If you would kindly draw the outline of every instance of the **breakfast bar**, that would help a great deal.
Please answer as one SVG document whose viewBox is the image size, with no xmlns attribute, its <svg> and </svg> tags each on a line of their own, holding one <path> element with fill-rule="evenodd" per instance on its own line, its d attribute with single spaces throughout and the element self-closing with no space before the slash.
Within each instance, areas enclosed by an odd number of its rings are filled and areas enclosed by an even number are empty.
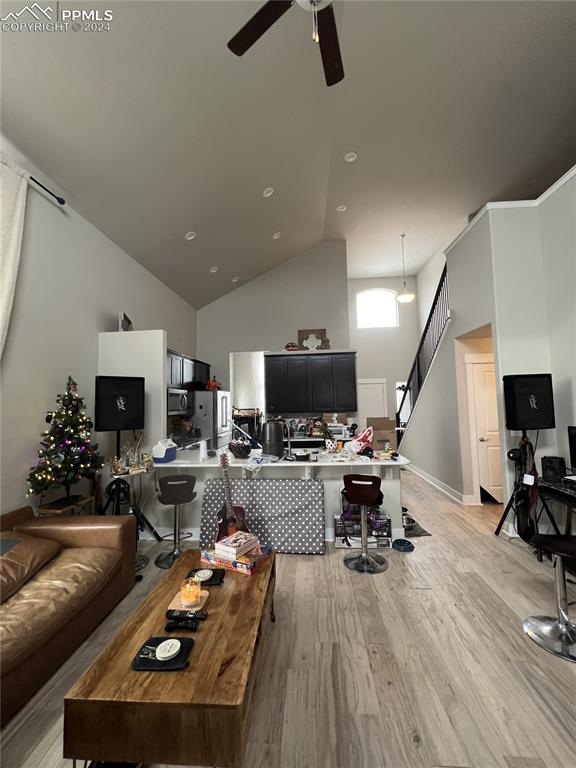
<svg viewBox="0 0 576 768">
<path fill-rule="evenodd" d="M 384 498 L 382 509 L 390 516 L 392 539 L 404 537 L 400 484 L 401 469 L 410 463 L 406 458 L 399 456 L 395 459 L 369 459 L 345 451 L 333 452 L 319 451 L 316 461 L 289 461 L 285 459 L 273 462 L 261 458 L 261 450 L 253 450 L 250 459 L 236 459 L 229 453 L 229 468 L 231 479 L 237 478 L 250 479 L 258 478 L 273 479 L 304 479 L 321 481 L 323 485 L 324 513 L 324 537 L 327 542 L 334 540 L 334 515 L 339 513 L 341 503 L 340 496 L 343 485 L 343 475 L 351 473 L 377 474 L 381 479 L 381 488 Z M 200 461 L 198 450 L 179 450 L 175 460 L 163 466 L 159 465 L 157 469 L 167 471 L 187 471 L 195 476 L 199 502 L 195 511 L 193 525 L 200 527 L 200 504 L 207 481 L 221 477 L 220 458 L 221 450 L 215 455 Z"/>
</svg>

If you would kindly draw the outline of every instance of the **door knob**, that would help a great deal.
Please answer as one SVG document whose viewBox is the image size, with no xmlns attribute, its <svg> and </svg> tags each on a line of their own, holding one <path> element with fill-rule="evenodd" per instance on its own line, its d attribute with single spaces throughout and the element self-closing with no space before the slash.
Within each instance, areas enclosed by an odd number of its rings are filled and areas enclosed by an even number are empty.
<svg viewBox="0 0 576 768">
<path fill-rule="evenodd" d="M 481 442 L 485 442 L 488 440 L 484 437 L 479 437 L 479 441 Z"/>
</svg>

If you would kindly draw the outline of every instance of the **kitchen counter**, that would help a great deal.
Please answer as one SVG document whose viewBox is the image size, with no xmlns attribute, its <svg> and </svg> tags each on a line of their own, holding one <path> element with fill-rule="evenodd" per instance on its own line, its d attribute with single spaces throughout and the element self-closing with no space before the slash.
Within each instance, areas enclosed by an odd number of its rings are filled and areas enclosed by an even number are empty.
<svg viewBox="0 0 576 768">
<path fill-rule="evenodd" d="M 346 452 L 335 454 L 324 452 L 318 452 L 318 461 L 289 461 L 283 460 L 275 462 L 260 460 L 261 449 L 254 449 L 249 459 L 236 459 L 228 450 L 229 463 L 230 467 L 237 467 L 249 470 L 270 469 L 295 469 L 299 470 L 318 467 L 349 467 L 353 466 L 358 468 L 379 467 L 396 467 L 407 466 L 410 462 L 405 457 L 399 456 L 396 461 L 389 459 L 370 459 Z M 201 461 L 198 456 L 198 451 L 181 449 L 177 453 L 177 459 L 165 465 L 155 465 L 159 468 L 181 467 L 190 468 L 218 468 L 220 464 L 220 454 L 228 449 L 220 449 L 217 455 Z"/>
<path fill-rule="evenodd" d="M 326 540 L 334 540 L 334 513 L 339 514 L 341 504 L 340 493 L 343 486 L 342 478 L 344 474 L 353 473 L 375 474 L 381 478 L 381 489 L 384 495 L 384 508 L 391 518 L 393 539 L 403 537 L 400 479 L 401 469 L 411 462 L 400 455 L 396 461 L 389 459 L 372 460 L 344 452 L 339 454 L 318 453 L 318 461 L 264 461 L 259 464 L 260 450 L 253 450 L 250 459 L 236 459 L 228 452 L 230 476 L 249 478 L 258 476 L 266 478 L 285 479 L 303 478 L 322 480 L 324 487 L 325 526 Z M 196 477 L 197 501 L 192 503 L 194 520 L 192 530 L 194 536 L 199 529 L 201 502 L 205 480 L 221 476 L 220 455 L 225 449 L 221 449 L 216 456 L 200 460 L 197 450 L 180 449 L 174 462 L 155 465 L 158 472 L 173 473 L 187 471 Z"/>
</svg>

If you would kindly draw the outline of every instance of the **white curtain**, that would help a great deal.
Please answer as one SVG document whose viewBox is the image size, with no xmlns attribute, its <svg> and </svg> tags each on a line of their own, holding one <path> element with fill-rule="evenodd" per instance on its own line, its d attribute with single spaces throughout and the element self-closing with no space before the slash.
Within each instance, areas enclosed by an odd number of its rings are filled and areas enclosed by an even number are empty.
<svg viewBox="0 0 576 768">
<path fill-rule="evenodd" d="M 21 248 L 28 181 L 28 174 L 8 166 L 4 162 L 0 162 L 0 359 L 3 352 L 14 298 Z"/>
</svg>

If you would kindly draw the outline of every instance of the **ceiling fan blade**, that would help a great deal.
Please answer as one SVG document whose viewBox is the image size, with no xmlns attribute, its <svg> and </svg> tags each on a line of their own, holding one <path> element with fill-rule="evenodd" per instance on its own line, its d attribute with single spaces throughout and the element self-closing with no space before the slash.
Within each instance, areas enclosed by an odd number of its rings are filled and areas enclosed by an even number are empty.
<svg viewBox="0 0 576 768">
<path fill-rule="evenodd" d="M 344 72 L 339 43 L 334 13 L 332 4 L 318 12 L 318 30 L 320 50 L 322 59 L 326 82 L 329 87 L 341 81 L 344 77 Z"/>
<path fill-rule="evenodd" d="M 257 12 L 240 30 L 227 44 L 229 49 L 238 56 L 242 56 L 248 49 L 252 47 L 265 32 L 288 11 L 293 4 L 295 0 L 268 0 Z"/>
</svg>

